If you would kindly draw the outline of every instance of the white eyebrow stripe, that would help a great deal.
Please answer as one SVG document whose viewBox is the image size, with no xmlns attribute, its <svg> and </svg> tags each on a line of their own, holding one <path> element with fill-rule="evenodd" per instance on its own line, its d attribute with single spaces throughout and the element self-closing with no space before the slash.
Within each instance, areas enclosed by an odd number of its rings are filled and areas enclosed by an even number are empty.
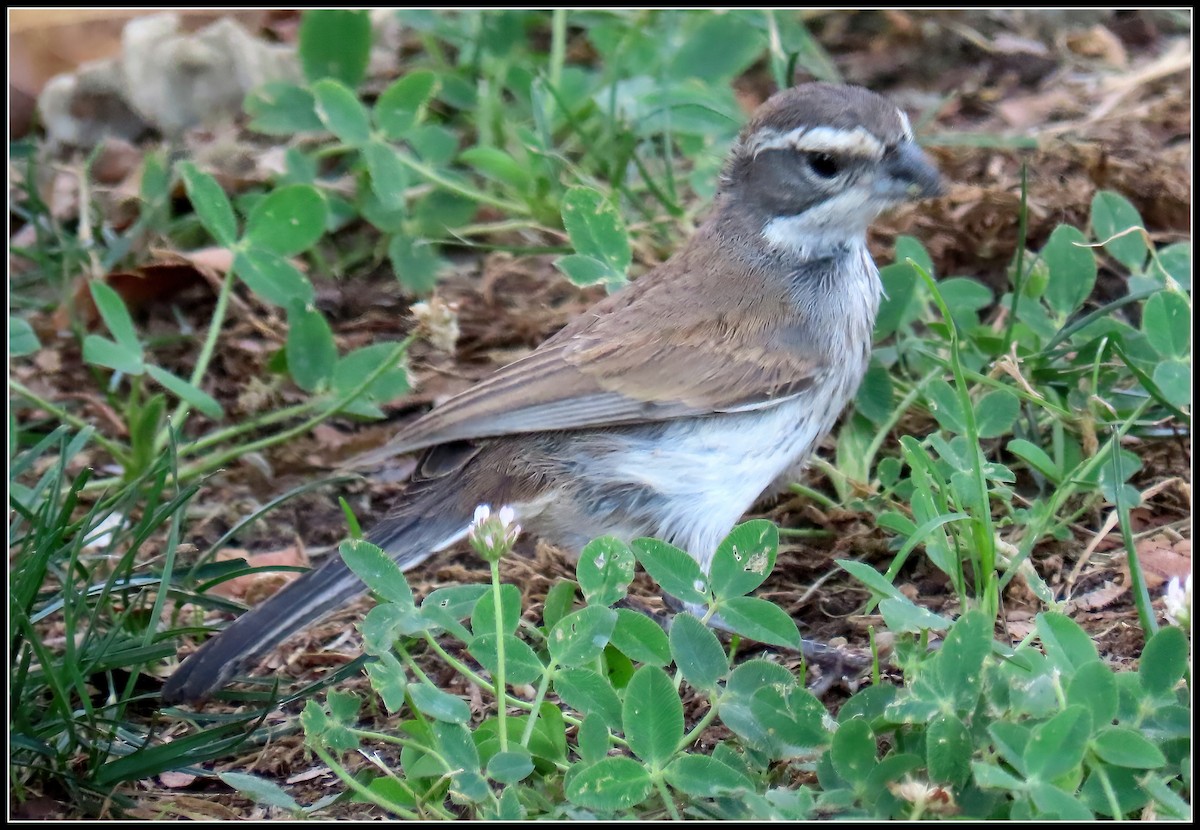
<svg viewBox="0 0 1200 830">
<path fill-rule="evenodd" d="M 883 157 L 885 150 L 883 143 L 862 126 L 847 130 L 822 126 L 818 127 L 800 127 L 785 133 L 773 130 L 763 130 L 752 138 L 752 148 L 755 155 L 764 150 L 777 149 L 789 149 L 801 152 L 843 154 L 865 157 L 877 160 Z"/>
</svg>

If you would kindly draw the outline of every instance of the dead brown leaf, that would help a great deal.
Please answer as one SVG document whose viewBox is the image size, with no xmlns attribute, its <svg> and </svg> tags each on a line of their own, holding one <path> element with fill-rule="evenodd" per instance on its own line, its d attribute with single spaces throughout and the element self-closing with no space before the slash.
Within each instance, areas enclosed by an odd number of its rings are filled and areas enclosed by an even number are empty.
<svg viewBox="0 0 1200 830">
<path fill-rule="evenodd" d="M 1176 577 L 1183 581 L 1191 571 L 1191 554 L 1190 539 L 1186 538 L 1174 540 L 1165 534 L 1159 534 L 1136 544 L 1138 560 L 1141 565 L 1148 590 L 1155 591 L 1172 578 Z M 1123 567 L 1124 571 L 1129 572 L 1127 562 Z"/>
<path fill-rule="evenodd" d="M 195 286 L 205 284 L 206 280 L 194 264 L 182 260 L 153 262 L 128 270 L 109 273 L 103 281 L 118 293 L 132 314 L 153 303 L 168 300 Z M 90 291 L 88 279 L 79 278 L 71 303 L 74 309 L 61 305 L 54 315 L 54 324 L 60 331 L 69 328 L 71 311 L 86 329 L 94 329 L 99 325 L 101 318 Z"/>
<path fill-rule="evenodd" d="M 1097 24 L 1086 30 L 1068 34 L 1065 39 L 1065 44 L 1070 51 L 1083 57 L 1097 59 L 1110 66 L 1122 69 L 1128 67 L 1128 56 L 1122 42 L 1108 29 L 1104 25 Z"/>
</svg>

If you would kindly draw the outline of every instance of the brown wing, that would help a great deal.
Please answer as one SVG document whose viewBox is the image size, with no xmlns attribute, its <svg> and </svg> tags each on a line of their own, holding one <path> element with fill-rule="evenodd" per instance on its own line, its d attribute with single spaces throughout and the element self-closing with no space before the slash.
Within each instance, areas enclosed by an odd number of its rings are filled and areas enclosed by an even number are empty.
<svg viewBox="0 0 1200 830">
<path fill-rule="evenodd" d="M 788 349 L 768 348 L 764 338 L 703 337 L 697 329 L 668 328 L 644 333 L 627 333 L 618 338 L 585 331 L 566 338 L 554 338 L 533 353 L 505 367 L 408 425 L 383 447 L 353 460 L 353 466 L 376 466 L 392 456 L 447 442 L 542 431 L 580 429 L 647 422 L 773 406 L 805 390 L 824 368 L 817 358 Z"/>
</svg>

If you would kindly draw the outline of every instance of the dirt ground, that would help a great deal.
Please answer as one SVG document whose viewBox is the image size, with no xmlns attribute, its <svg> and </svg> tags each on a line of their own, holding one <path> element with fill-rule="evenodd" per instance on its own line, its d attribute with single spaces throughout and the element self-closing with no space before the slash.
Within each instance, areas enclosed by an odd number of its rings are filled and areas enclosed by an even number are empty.
<svg viewBox="0 0 1200 830">
<path fill-rule="evenodd" d="M 911 234 L 926 244 L 940 276 L 967 275 L 1000 287 L 1017 244 L 1021 164 L 1029 173 L 1029 248 L 1036 251 L 1060 222 L 1085 226 L 1091 198 L 1099 188 L 1120 191 L 1136 205 L 1158 245 L 1191 239 L 1191 54 L 1187 31 L 1159 12 L 929 13 L 886 11 L 822 16 L 811 27 L 848 81 L 872 87 L 914 111 L 934 113 L 919 129 L 950 185 L 945 198 L 896 212 L 879 222 L 870 241 L 877 260 L 887 262 L 896 234 Z M 271 497 L 333 470 L 344 459 L 382 442 L 396 426 L 536 345 L 601 295 L 569 285 L 543 256 L 488 255 L 481 259 L 461 253 L 436 295 L 457 310 L 460 337 L 452 355 L 419 341 L 411 354 L 417 392 L 389 407 L 387 423 L 331 422 L 259 459 L 246 459 L 207 480 L 189 511 L 188 536 L 201 549 Z M 838 557 L 888 563 L 887 536 L 864 514 L 821 510 L 798 495 L 767 500 L 754 509 L 786 530 L 825 531 L 824 535 L 783 536 L 776 571 L 758 593 L 792 612 L 806 637 L 866 647 L 868 627 L 882 621 L 860 613 L 868 593 L 833 564 Z M 1100 513 L 1080 520 L 1070 541 L 1038 546 L 1034 564 L 1046 582 L 1061 593 L 1071 583 L 1072 616 L 1092 634 L 1104 658 L 1116 666 L 1135 667 L 1143 641 L 1128 590 L 1121 538 Z M 314 560 L 340 539 L 345 524 L 336 497 L 344 496 L 365 524 L 403 494 L 405 468 L 387 478 L 329 486 L 293 500 L 241 534 L 236 544 L 250 555 L 293 550 Z M 382 270 L 339 281 L 313 274 L 318 304 L 334 325 L 340 350 L 403 336 L 413 325 L 409 298 L 388 271 Z M 1134 513 L 1135 531 L 1160 528 L 1153 547 L 1190 559 L 1191 438 L 1187 433 L 1133 448 L 1144 460 L 1134 486 L 1155 492 Z M 212 391 L 232 413 L 252 409 L 244 379 L 260 375 L 284 328 L 270 310 L 244 302 L 223 332 L 213 372 L 229 383 Z M 214 778 L 164 777 L 127 789 L 137 803 L 131 817 L 262 818 L 277 815 L 235 794 Z M 264 662 L 258 673 L 280 675 L 285 686 L 316 678 L 359 654 L 355 623 L 367 605 L 363 603 L 293 639 Z M 211 766 L 304 783 L 291 791 L 306 804 L 341 784 L 304 752 L 298 732 Z M 501 566 L 505 579 L 522 587 L 532 620 L 540 614 L 540 599 L 558 579 L 573 578 L 573 566 L 562 553 L 527 538 Z M 79 398 L 78 389 L 92 389 L 73 340 L 42 337 L 52 347 L 13 374 L 53 399 Z M 487 579 L 487 567 L 464 548 L 435 557 L 408 575 L 416 592 Z M 898 584 L 936 612 L 957 612 L 953 592 L 941 574 L 913 557 Z M 1040 606 L 1016 579 L 1004 600 L 1004 618 L 1015 640 L 1026 634 Z M 754 71 L 738 87 L 748 111 L 770 92 L 766 71 Z M 199 325 L 211 311 L 212 291 L 201 285 L 179 307 Z M 71 812 L 48 796 L 19 808 L 25 818 L 68 817 Z M 179 325 L 165 305 L 150 304 L 141 314 L 150 331 Z M 81 415 L 100 424 L 113 422 L 100 395 L 85 399 Z M 1102 269 L 1097 298 L 1123 294 L 1122 273 Z M 331 813 L 342 818 L 379 817 L 362 805 L 339 805 Z M 637 247 L 635 273 L 652 267 L 660 253 Z M 635 590 L 653 608 L 658 597 L 641 576 Z M 837 686 L 826 697 L 834 709 L 849 692 Z M 164 723 L 168 735 L 183 736 L 187 728 Z M 1010 138 L 1034 139 L 1030 148 L 1015 148 Z M 806 483 L 821 490 L 825 483 L 812 476 Z M 365 691 L 361 676 L 347 686 Z M 470 699 L 469 688 L 447 688 Z M 900 424 L 898 435 L 921 424 Z"/>
</svg>

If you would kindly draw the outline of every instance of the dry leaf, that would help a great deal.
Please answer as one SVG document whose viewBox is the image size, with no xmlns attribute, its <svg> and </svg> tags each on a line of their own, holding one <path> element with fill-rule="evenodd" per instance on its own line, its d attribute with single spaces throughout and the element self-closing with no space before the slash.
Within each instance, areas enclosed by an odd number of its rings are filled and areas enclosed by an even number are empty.
<svg viewBox="0 0 1200 830">
<path fill-rule="evenodd" d="M 163 786 L 169 789 L 174 789 L 183 788 L 189 786 L 196 780 L 198 776 L 186 773 L 174 771 L 168 771 L 159 774 L 158 779 Z"/>
<path fill-rule="evenodd" d="M 1120 40 L 1104 26 L 1098 24 L 1085 31 L 1068 34 L 1065 40 L 1067 48 L 1076 54 L 1084 57 L 1098 59 L 1111 66 L 1123 69 L 1128 66 L 1128 56 L 1124 47 Z"/>
<path fill-rule="evenodd" d="M 1191 560 L 1190 539 L 1173 540 L 1164 534 L 1159 534 L 1136 544 L 1138 557 L 1148 590 L 1154 592 L 1173 577 L 1178 577 L 1182 582 L 1191 572 Z M 1124 570 L 1128 570 L 1127 563 Z"/>
</svg>

